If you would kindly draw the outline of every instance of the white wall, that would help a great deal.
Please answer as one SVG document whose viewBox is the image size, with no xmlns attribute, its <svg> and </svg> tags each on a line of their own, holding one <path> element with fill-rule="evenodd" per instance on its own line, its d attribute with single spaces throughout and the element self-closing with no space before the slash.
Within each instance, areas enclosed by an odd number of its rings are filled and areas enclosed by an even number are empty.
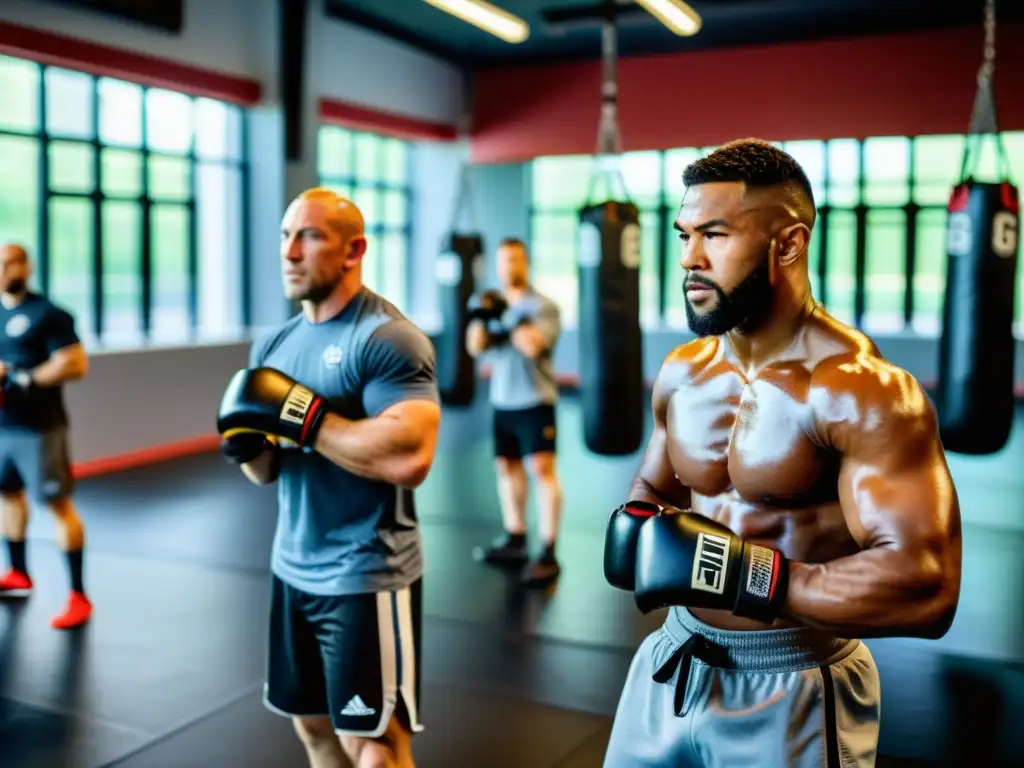
<svg viewBox="0 0 1024 768">
<path fill-rule="evenodd" d="M 379 35 L 324 17 L 320 0 L 311 0 L 307 33 L 308 55 L 304 100 L 306 149 L 299 162 L 283 162 L 283 123 L 278 75 L 279 45 L 277 0 L 186 0 L 184 30 L 180 36 L 153 30 L 106 15 L 42 0 L 3 0 L 0 4 L 0 19 L 219 72 L 260 81 L 264 100 L 249 112 L 251 293 L 255 325 L 260 328 L 282 321 L 292 310 L 282 296 L 278 255 L 278 225 L 285 205 L 298 191 L 316 183 L 315 147 L 316 103 L 320 96 L 436 123 L 458 121 L 463 98 L 462 75 L 454 66 Z M 72 445 L 75 461 L 90 461 L 213 434 L 219 398 L 230 375 L 248 360 L 248 339 L 233 344 L 120 352 L 94 352 L 88 380 L 66 388 L 73 428 Z M 424 279 L 425 255 L 439 241 L 448 209 L 449 188 L 453 189 L 459 161 L 466 148 L 437 147 L 422 156 L 428 186 L 436 181 L 440 194 L 420 194 L 413 212 L 413 231 L 418 233 L 413 282 Z M 416 290 L 413 301 L 431 301 L 430 291 Z"/>
<path fill-rule="evenodd" d="M 321 2 L 312 1 L 311 6 L 311 49 L 309 83 L 311 91 L 322 96 L 434 122 L 456 122 L 460 117 L 463 100 L 462 76 L 458 68 L 385 36 L 323 16 Z"/>
</svg>

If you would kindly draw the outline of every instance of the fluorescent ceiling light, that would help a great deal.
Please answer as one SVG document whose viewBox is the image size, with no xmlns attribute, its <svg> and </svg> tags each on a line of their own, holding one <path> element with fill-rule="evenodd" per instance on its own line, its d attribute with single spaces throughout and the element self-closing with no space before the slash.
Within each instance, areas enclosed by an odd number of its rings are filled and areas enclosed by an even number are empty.
<svg viewBox="0 0 1024 768">
<path fill-rule="evenodd" d="M 529 37 L 529 26 L 521 19 L 483 0 L 423 0 L 429 4 L 510 43 L 521 43 Z"/>
<path fill-rule="evenodd" d="M 681 0 L 635 0 L 638 4 L 642 6 L 673 32 L 681 36 L 691 36 L 695 34 L 701 29 L 702 23 L 700 15 L 687 4 Z"/>
</svg>

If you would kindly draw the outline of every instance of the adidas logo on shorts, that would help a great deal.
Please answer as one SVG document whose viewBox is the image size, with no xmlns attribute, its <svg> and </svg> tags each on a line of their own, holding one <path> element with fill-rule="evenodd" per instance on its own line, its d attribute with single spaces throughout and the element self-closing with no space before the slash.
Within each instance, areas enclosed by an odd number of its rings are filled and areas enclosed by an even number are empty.
<svg viewBox="0 0 1024 768">
<path fill-rule="evenodd" d="M 341 711 L 341 715 L 362 717 L 375 714 L 375 709 L 368 707 L 357 693 Z"/>
</svg>

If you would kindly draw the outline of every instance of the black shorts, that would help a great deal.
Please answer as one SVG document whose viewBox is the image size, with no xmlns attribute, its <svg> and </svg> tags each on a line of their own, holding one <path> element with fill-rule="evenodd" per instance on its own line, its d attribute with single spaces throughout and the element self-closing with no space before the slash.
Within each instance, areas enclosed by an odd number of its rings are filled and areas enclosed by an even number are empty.
<svg viewBox="0 0 1024 768">
<path fill-rule="evenodd" d="M 551 403 L 523 409 L 495 409 L 493 422 L 495 453 L 497 457 L 517 459 L 541 452 L 555 452 L 556 445 L 555 407 Z"/>
<path fill-rule="evenodd" d="M 52 503 L 70 496 L 75 486 L 68 447 L 68 431 L 66 427 L 59 427 L 39 432 L 19 429 L 0 428 L 0 493 L 18 493 L 27 489 L 32 497 L 39 501 Z"/>
<path fill-rule="evenodd" d="M 377 738 L 382 735 L 396 711 L 405 727 L 413 733 L 423 730 L 419 722 L 420 658 L 422 602 L 420 579 L 408 588 L 395 591 L 338 596 L 314 596 L 298 590 L 273 575 L 272 584 L 267 675 L 263 702 L 268 709 L 286 716 L 328 716 L 339 734 Z"/>
</svg>

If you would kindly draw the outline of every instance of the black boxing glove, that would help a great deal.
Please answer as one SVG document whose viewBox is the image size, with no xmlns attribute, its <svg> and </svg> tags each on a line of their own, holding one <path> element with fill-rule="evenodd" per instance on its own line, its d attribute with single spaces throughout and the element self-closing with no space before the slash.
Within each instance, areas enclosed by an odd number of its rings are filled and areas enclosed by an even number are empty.
<svg viewBox="0 0 1024 768">
<path fill-rule="evenodd" d="M 604 568 L 605 578 L 611 586 L 632 592 L 635 585 L 635 576 L 637 545 L 640 529 L 648 520 L 661 512 L 661 506 L 641 501 L 630 501 L 613 511 L 609 519 L 606 533 L 604 553 Z"/>
<path fill-rule="evenodd" d="M 785 557 L 778 551 L 746 542 L 719 523 L 699 515 L 677 510 L 663 510 L 661 514 L 650 517 L 641 527 L 637 536 L 635 598 L 637 605 L 644 614 L 667 605 L 727 610 L 735 615 L 769 623 L 773 621 L 784 603 L 788 580 L 788 565 Z"/>
<path fill-rule="evenodd" d="M 239 433 L 252 432 L 275 436 L 304 447 L 313 445 L 324 418 L 331 409 L 325 398 L 275 369 L 264 367 L 240 370 L 231 379 L 222 398 L 218 414 L 217 429 L 223 438 L 228 439 Z"/>
<path fill-rule="evenodd" d="M 223 438 L 221 442 L 221 450 L 225 457 L 236 464 L 246 464 L 259 458 L 265 451 L 273 450 L 275 446 L 264 434 L 255 432 L 235 432 L 229 437 Z"/>
<path fill-rule="evenodd" d="M 470 321 L 478 319 L 484 321 L 485 325 L 491 320 L 499 320 L 508 308 L 507 301 L 501 292 L 493 289 L 471 295 L 467 303 L 468 318 Z"/>
</svg>

